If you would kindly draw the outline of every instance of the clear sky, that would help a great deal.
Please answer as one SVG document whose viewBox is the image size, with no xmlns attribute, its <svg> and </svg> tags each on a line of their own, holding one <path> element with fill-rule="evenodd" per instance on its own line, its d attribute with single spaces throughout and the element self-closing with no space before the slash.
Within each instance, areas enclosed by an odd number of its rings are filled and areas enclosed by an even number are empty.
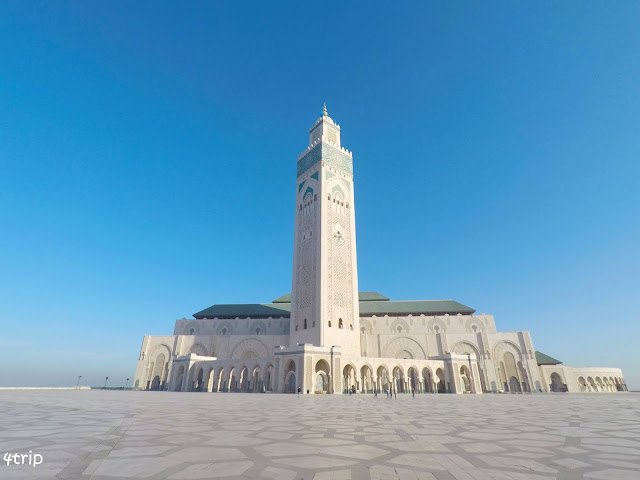
<svg viewBox="0 0 640 480">
<path fill-rule="evenodd" d="M 291 290 L 296 157 L 307 145 L 308 129 L 321 114 L 323 101 L 342 130 L 342 144 L 354 154 L 360 290 L 375 290 L 395 300 L 451 298 L 494 316 L 500 331 L 530 330 L 535 348 L 574 366 L 622 366 L 630 386 L 640 390 L 640 188 L 640 5 L 636 2 L 417 2 L 360 4 L 356 2 L 182 2 L 13 2 L 0 5 L 0 348 L 0 385 L 75 385 L 79 374 L 86 385 L 121 385 L 134 374 L 143 334 L 172 334 L 175 321 L 216 303 L 265 303 Z"/>
</svg>

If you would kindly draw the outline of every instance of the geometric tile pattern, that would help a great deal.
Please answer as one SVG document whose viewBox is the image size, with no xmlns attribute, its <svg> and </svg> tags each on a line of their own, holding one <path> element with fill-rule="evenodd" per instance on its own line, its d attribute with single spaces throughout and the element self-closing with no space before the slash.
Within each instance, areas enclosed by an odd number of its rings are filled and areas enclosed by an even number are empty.
<svg viewBox="0 0 640 480">
<path fill-rule="evenodd" d="M 41 454 L 44 462 L 38 467 L 0 463 L 0 478 L 17 479 L 39 478 L 109 480 L 135 478 L 179 480 L 184 479 L 385 480 L 405 479 L 458 480 L 569 480 L 582 479 L 613 480 L 640 479 L 640 394 L 440 395 L 399 395 L 396 401 L 370 395 L 297 395 L 96 391 L 0 391 L 0 453 Z"/>
</svg>

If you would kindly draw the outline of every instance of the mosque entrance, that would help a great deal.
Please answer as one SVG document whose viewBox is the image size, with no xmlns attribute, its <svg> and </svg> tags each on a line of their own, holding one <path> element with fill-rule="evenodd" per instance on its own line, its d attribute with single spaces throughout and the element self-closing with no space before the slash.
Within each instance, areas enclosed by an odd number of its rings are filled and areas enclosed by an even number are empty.
<svg viewBox="0 0 640 480">
<path fill-rule="evenodd" d="M 509 384 L 509 388 L 510 392 L 515 393 L 522 393 L 522 390 L 518 378 L 514 376 L 513 375 L 510 379 Z"/>
<path fill-rule="evenodd" d="M 296 391 L 296 378 L 295 373 L 291 372 L 290 372 L 288 376 L 287 383 L 286 382 L 287 389 L 287 393 L 295 393 Z"/>
<path fill-rule="evenodd" d="M 329 393 L 329 373 L 330 369 L 327 360 L 321 359 L 316 363 L 315 370 L 316 374 L 315 385 L 314 389 L 315 393 Z"/>
<path fill-rule="evenodd" d="M 316 378 L 315 393 L 328 393 L 328 380 L 326 375 L 322 372 L 317 374 Z"/>
</svg>

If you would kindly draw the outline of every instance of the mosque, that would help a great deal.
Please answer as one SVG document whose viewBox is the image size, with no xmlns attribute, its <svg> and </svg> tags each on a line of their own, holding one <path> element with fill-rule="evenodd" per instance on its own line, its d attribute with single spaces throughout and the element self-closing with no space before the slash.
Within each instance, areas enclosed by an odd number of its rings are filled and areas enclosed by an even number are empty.
<svg viewBox="0 0 640 480">
<path fill-rule="evenodd" d="M 291 292 L 267 303 L 214 305 L 193 315 L 193 319 L 177 319 L 172 336 L 144 336 L 134 380 L 134 389 L 211 392 L 293 393 L 299 390 L 313 394 L 369 393 L 391 391 L 399 393 L 460 393 L 618 392 L 627 390 L 622 372 L 619 368 L 570 367 L 555 359 L 535 350 L 529 331 L 499 332 L 492 315 L 476 313 L 474 309 L 453 300 L 396 301 L 376 292 L 359 292 L 358 286 L 352 153 L 341 146 L 341 128 L 327 115 L 327 108 L 309 130 L 309 146 L 298 156 L 292 286 Z"/>
</svg>

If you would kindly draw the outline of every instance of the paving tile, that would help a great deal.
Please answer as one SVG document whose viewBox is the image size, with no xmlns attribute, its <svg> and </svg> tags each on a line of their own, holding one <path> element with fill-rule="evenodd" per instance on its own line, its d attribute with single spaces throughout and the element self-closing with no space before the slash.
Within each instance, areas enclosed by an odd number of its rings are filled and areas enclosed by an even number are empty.
<svg viewBox="0 0 640 480">
<path fill-rule="evenodd" d="M 350 397 L 237 394 L 192 394 L 88 391 L 76 392 L 0 392 L 0 451 L 43 454 L 44 463 L 37 467 L 0 465 L 0 479 L 115 480 L 138 478 L 179 480 L 208 478 L 302 480 L 539 480 L 564 479 L 623 480 L 640 478 L 640 395 L 488 395 L 472 396 L 438 395 L 399 396 L 397 401 L 384 402 L 362 394 Z"/>
</svg>

